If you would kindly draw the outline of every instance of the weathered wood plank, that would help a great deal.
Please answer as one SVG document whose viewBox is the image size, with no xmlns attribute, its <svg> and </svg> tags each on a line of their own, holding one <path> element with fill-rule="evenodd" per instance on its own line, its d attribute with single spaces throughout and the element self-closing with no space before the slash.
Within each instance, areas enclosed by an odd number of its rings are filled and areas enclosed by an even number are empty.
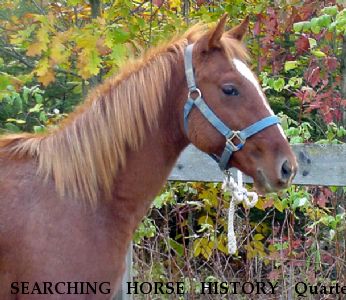
<svg viewBox="0 0 346 300">
<path fill-rule="evenodd" d="M 294 184 L 305 185 L 346 186 L 346 144 L 340 145 L 327 145 L 305 144 L 301 144 L 292 146 L 298 160 L 299 166 L 299 170 L 294 180 Z M 169 180 L 186 181 L 203 181 L 218 182 L 223 180 L 223 174 L 219 169 L 216 163 L 207 155 L 190 145 L 181 155 L 169 177 Z M 245 182 L 252 182 L 252 178 L 246 178 Z"/>
</svg>

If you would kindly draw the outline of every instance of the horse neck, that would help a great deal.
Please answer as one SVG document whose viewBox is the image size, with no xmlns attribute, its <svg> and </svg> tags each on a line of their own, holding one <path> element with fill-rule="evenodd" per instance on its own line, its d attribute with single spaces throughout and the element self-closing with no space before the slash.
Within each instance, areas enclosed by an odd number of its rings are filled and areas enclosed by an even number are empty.
<svg viewBox="0 0 346 300">
<path fill-rule="evenodd" d="M 154 197 L 159 193 L 182 150 L 187 146 L 188 141 L 183 132 L 183 106 L 186 99 L 187 91 L 184 73 L 183 61 L 183 57 L 181 56 L 172 70 L 172 78 L 171 82 L 168 86 L 167 95 L 160 112 L 158 126 L 150 131 L 148 133 L 142 146 L 136 151 L 128 151 L 126 159 L 126 167 L 116 176 L 114 184 L 113 199 L 111 202 L 112 210 L 117 218 L 121 224 L 125 223 L 130 225 L 126 229 L 130 230 L 129 235 L 131 237 L 132 232 L 146 213 Z"/>
<path fill-rule="evenodd" d="M 61 129 L 41 138 L 35 137 L 22 138 L 13 148 L 17 152 L 38 156 L 39 166 L 39 172 L 48 178 L 54 178 L 56 188 L 60 195 L 64 196 L 69 195 L 77 199 L 88 202 L 94 206 L 103 198 L 111 198 L 115 186 L 119 186 L 119 182 L 123 182 L 123 176 L 131 170 L 132 161 L 136 161 L 136 168 L 140 167 L 150 171 L 153 166 L 169 170 L 162 173 L 164 180 L 179 153 L 187 142 L 181 129 L 181 125 L 183 109 L 183 89 L 187 86 L 184 82 L 183 55 L 181 47 L 168 49 L 137 66 L 131 67 L 119 76 L 109 80 L 92 92 L 87 100 L 67 121 Z M 166 155 L 171 164 L 161 166 L 159 161 L 153 162 Z M 150 153 L 156 154 L 146 158 L 154 164 L 147 165 L 145 159 L 140 159 Z"/>
</svg>

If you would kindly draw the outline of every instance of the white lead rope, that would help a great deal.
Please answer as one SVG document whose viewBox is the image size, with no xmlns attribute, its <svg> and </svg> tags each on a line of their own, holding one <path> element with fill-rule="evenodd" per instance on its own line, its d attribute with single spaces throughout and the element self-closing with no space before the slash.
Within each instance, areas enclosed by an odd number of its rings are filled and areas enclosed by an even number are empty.
<svg viewBox="0 0 346 300">
<path fill-rule="evenodd" d="M 242 173 L 237 169 L 237 181 L 236 183 L 229 171 L 225 171 L 225 178 L 222 185 L 222 189 L 226 192 L 231 192 L 231 198 L 229 207 L 228 218 L 228 250 L 231 255 L 235 254 L 237 250 L 237 244 L 234 229 L 234 215 L 236 206 L 243 201 L 246 207 L 251 208 L 255 206 L 258 200 L 258 196 L 256 192 L 251 192 L 247 191 L 247 189 L 243 187 L 243 182 Z"/>
</svg>

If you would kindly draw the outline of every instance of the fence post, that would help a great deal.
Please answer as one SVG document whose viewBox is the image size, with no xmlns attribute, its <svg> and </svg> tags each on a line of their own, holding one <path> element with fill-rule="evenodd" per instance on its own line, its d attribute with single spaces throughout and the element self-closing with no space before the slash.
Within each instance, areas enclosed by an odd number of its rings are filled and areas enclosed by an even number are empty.
<svg viewBox="0 0 346 300">
<path fill-rule="evenodd" d="M 346 99 L 346 33 L 343 37 L 342 47 L 341 64 L 341 74 L 342 78 L 341 89 L 341 94 L 342 98 Z M 341 108 L 343 113 L 343 126 L 346 126 L 346 110 L 345 108 Z"/>
<path fill-rule="evenodd" d="M 133 299 L 132 295 L 127 294 L 127 282 L 132 282 L 132 248 L 133 246 L 131 241 L 128 251 L 127 252 L 127 253 L 125 261 L 126 265 L 125 270 L 118 293 L 116 295 L 113 300 L 131 300 Z"/>
</svg>

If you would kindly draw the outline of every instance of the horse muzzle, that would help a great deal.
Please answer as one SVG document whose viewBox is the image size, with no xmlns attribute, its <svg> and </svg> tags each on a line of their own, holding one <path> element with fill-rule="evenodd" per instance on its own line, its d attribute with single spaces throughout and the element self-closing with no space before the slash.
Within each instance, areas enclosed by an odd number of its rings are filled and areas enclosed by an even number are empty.
<svg viewBox="0 0 346 300">
<path fill-rule="evenodd" d="M 275 174 L 266 174 L 262 168 L 257 168 L 256 176 L 254 178 L 254 184 L 256 189 L 260 194 L 264 194 L 272 192 L 276 192 L 282 189 L 284 189 L 291 185 L 294 178 L 296 174 L 298 167 L 297 163 L 295 159 L 290 159 L 284 158 L 278 165 L 275 171 Z"/>
</svg>

